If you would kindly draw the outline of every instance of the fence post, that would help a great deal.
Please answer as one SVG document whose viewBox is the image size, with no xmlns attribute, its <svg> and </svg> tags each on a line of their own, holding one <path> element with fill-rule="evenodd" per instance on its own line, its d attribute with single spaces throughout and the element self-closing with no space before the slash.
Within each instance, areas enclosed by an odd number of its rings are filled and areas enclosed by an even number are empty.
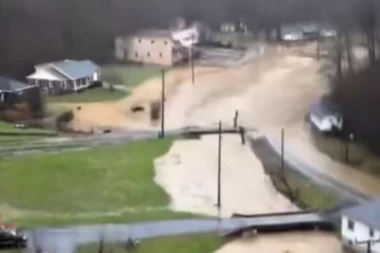
<svg viewBox="0 0 380 253">
<path fill-rule="evenodd" d="M 245 145 L 245 128 L 241 126 L 239 127 L 239 131 L 241 138 L 242 145 Z"/>
</svg>

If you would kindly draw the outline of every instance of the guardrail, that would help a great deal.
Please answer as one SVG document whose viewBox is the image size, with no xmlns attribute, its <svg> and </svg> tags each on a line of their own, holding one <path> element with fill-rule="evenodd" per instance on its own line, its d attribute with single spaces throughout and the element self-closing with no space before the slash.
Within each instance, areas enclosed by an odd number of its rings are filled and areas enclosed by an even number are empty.
<svg viewBox="0 0 380 253">
<path fill-rule="evenodd" d="M 315 213 L 319 211 L 315 209 L 312 210 L 287 212 L 268 213 L 262 214 L 255 214 L 249 215 L 251 214 L 244 214 L 234 213 L 233 212 L 232 217 L 243 218 L 249 218 L 262 217 L 281 216 L 287 216 L 303 214 Z"/>
</svg>

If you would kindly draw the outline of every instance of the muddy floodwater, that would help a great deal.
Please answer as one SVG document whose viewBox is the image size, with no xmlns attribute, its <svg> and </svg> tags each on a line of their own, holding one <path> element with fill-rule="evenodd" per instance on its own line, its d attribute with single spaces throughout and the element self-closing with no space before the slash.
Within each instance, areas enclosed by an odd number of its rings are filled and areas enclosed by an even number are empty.
<svg viewBox="0 0 380 253">
<path fill-rule="evenodd" d="M 272 253 L 345 253 L 338 238 L 333 234 L 321 232 L 294 232 L 292 233 L 279 233 L 260 235 L 254 237 L 236 240 L 223 246 L 223 247 L 216 251 L 216 253 L 238 253 L 249 252 Z"/>
</svg>

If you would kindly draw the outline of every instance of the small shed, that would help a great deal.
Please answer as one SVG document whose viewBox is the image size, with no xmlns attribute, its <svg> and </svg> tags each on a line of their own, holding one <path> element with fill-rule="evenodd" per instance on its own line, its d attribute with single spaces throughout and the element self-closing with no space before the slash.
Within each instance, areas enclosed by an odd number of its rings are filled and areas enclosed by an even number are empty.
<svg viewBox="0 0 380 253">
<path fill-rule="evenodd" d="M 5 107 L 10 106 L 17 102 L 18 102 L 19 98 L 23 95 L 25 91 L 33 87 L 17 80 L 12 79 L 7 77 L 4 77 L 0 76 L 0 103 L 1 107 Z"/>
<path fill-rule="evenodd" d="M 367 252 L 369 246 L 371 250 L 370 252 L 376 253 L 380 253 L 380 199 L 370 201 L 363 204 L 357 205 L 343 210 L 341 218 L 341 234 L 344 247 L 345 246 L 356 251 L 363 252 Z"/>
</svg>

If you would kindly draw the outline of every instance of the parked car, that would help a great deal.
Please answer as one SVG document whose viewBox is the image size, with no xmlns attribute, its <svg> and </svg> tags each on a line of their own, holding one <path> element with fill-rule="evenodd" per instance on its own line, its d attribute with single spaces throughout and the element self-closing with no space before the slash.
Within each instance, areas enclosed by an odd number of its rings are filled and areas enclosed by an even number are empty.
<svg viewBox="0 0 380 253">
<path fill-rule="evenodd" d="M 20 230 L 14 227 L 10 228 L 4 226 L 0 228 L 0 247 L 5 248 L 23 248 L 27 246 L 27 238 L 25 234 Z"/>
</svg>

